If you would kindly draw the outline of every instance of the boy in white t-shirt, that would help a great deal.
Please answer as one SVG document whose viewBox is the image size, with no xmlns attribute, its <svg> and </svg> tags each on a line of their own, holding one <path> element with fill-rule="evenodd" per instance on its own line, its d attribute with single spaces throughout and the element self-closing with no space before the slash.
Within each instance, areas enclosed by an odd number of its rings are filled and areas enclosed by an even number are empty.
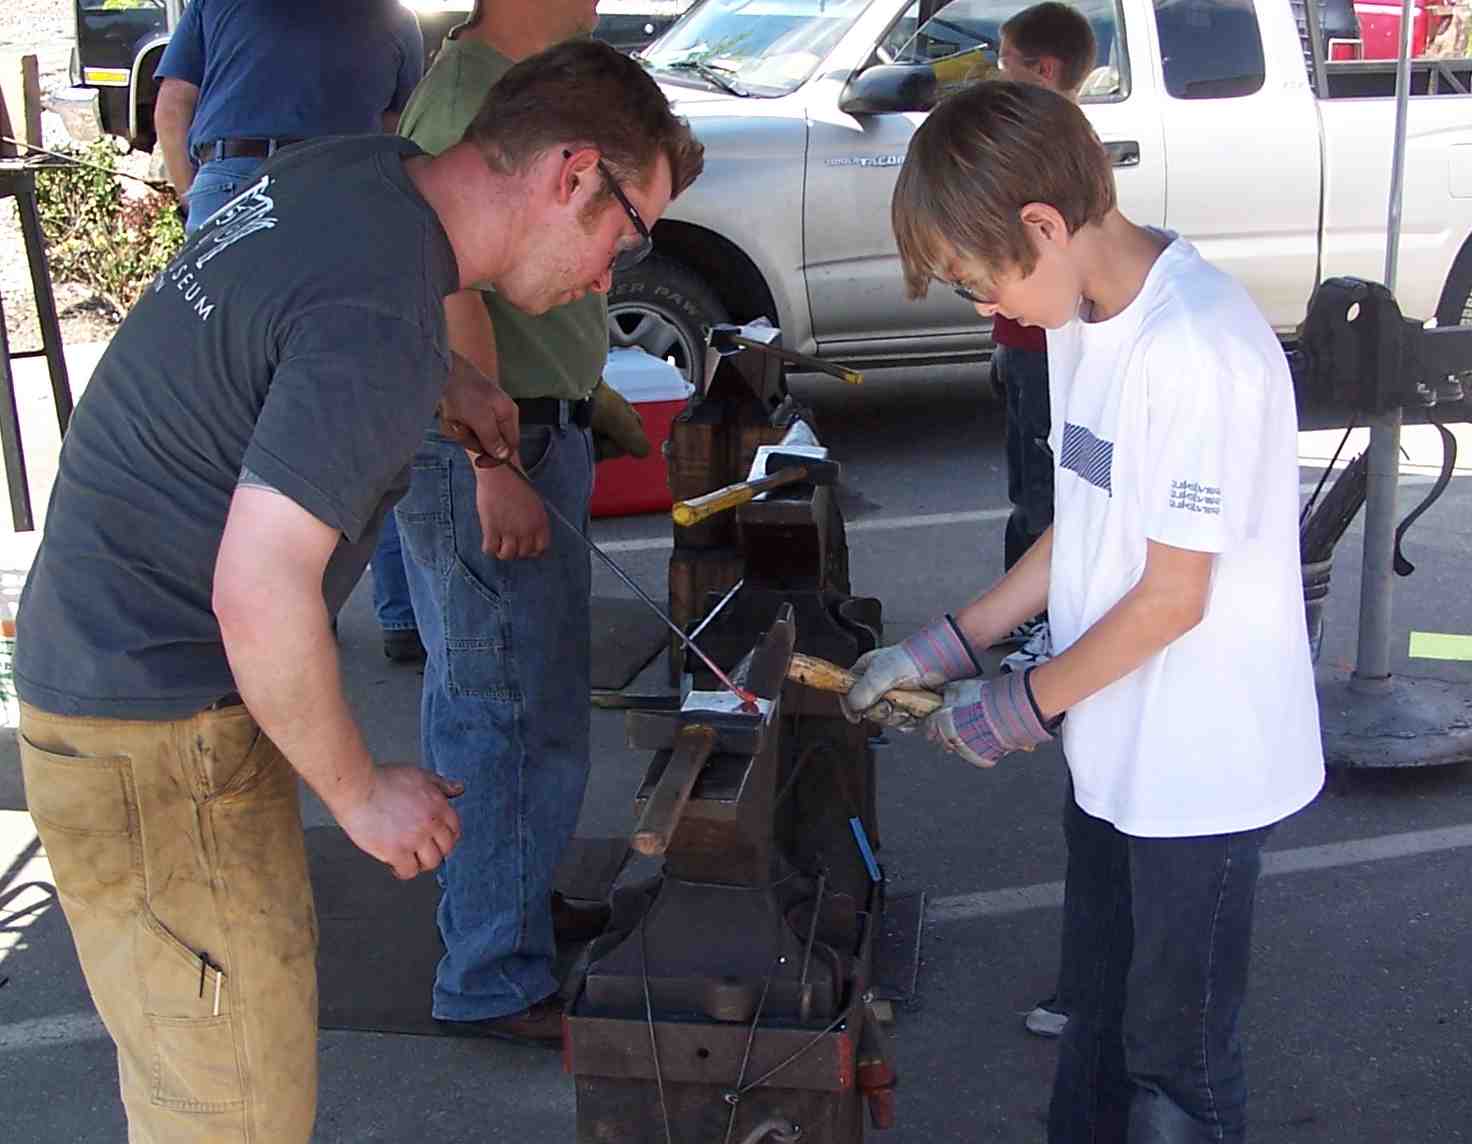
<svg viewBox="0 0 1472 1144">
<path fill-rule="evenodd" d="M 1075 791 L 1066 822 L 1070 852 L 1064 940 L 1088 966 L 1063 1037 L 1050 1114 L 1051 1143 L 1242 1141 L 1246 1096 L 1237 1023 L 1246 985 L 1254 891 L 1267 829 L 1313 800 L 1324 781 L 1316 702 L 1303 613 L 1297 529 L 1296 416 L 1289 372 L 1275 337 L 1242 288 L 1177 237 L 1130 223 L 1117 209 L 1110 161 L 1080 109 L 1037 85 L 986 81 L 943 101 L 914 136 L 894 195 L 893 220 L 909 288 L 918 297 L 937 279 L 972 301 L 983 317 L 998 313 L 1048 329 L 1056 522 L 1002 579 L 960 611 L 860 661 L 849 711 L 899 727 L 905 721 L 879 698 L 891 686 L 945 687 L 945 706 L 924 722 L 927 736 L 979 767 L 1061 736 Z M 1031 670 L 982 681 L 975 652 L 1046 606 L 1056 658 Z"/>
</svg>

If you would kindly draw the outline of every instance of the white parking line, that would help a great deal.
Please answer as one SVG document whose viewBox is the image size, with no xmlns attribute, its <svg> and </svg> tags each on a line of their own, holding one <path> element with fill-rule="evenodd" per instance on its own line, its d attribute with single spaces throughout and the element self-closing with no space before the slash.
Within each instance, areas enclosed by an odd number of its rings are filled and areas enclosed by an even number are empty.
<svg viewBox="0 0 1472 1144">
<path fill-rule="evenodd" d="M 1472 847 L 1472 824 L 1354 840 L 1324 845 L 1269 852 L 1264 855 L 1263 876 L 1267 877 L 1347 866 Z M 1062 907 L 1064 883 L 1057 881 L 934 899 L 929 903 L 927 918 L 931 923 L 938 924 L 1000 916 L 1036 909 Z"/>
<path fill-rule="evenodd" d="M 1472 847 L 1472 824 L 1390 835 L 1268 853 L 1264 857 L 1264 877 L 1321 870 Z M 1062 906 L 1063 882 L 1050 882 L 936 899 L 929 904 L 927 919 L 935 925 Z M 106 1032 L 94 1013 L 84 1012 L 42 1018 L 0 1025 L 0 1053 L 44 1049 L 105 1038 Z"/>
</svg>

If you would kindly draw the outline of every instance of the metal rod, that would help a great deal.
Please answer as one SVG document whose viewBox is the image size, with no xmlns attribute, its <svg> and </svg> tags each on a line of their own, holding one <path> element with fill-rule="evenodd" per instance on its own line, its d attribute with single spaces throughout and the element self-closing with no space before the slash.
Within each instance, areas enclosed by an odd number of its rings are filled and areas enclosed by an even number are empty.
<svg viewBox="0 0 1472 1144">
<path fill-rule="evenodd" d="M 689 638 L 693 640 L 699 637 L 704 631 L 719 615 L 744 585 L 744 578 L 738 580 L 690 634 Z"/>
<path fill-rule="evenodd" d="M 1392 608 L 1394 536 L 1397 510 L 1400 451 L 1401 410 L 1397 408 L 1372 420 L 1371 442 L 1368 457 L 1365 524 L 1357 660 L 1352 682 L 1377 690 L 1388 681 Z"/>
<path fill-rule="evenodd" d="M 44 236 L 40 225 L 34 173 L 29 171 L 16 190 L 15 197 L 27 255 L 34 299 L 52 391 L 54 408 L 60 433 L 65 436 L 73 410 L 73 402 L 64 354 L 64 346 L 51 281 Z"/>
<path fill-rule="evenodd" d="M 1404 174 L 1411 73 L 1410 48 L 1413 29 L 1413 0 L 1402 0 L 1400 53 L 1397 66 L 1395 123 L 1388 213 L 1384 284 L 1393 294 L 1396 288 L 1399 249 L 1401 233 Z"/>
<path fill-rule="evenodd" d="M 800 1017 L 805 1022 L 811 1016 L 812 993 L 808 985 L 808 972 L 826 886 L 826 872 L 820 874 L 813 906 L 813 913 L 805 945 L 799 981 Z"/>
<path fill-rule="evenodd" d="M 596 556 L 675 634 L 677 638 L 709 668 L 720 682 L 746 705 L 755 707 L 757 697 L 747 690 L 737 686 L 719 666 L 715 664 L 642 588 L 610 557 L 579 528 L 572 523 L 551 501 L 542 495 L 530 478 L 518 465 L 511 463 L 506 466 L 519 476 L 524 483 L 536 493 L 549 513 L 570 531 Z"/>
<path fill-rule="evenodd" d="M 1396 517 L 1402 410 L 1398 407 L 1371 419 L 1371 441 L 1368 460 L 1365 527 L 1357 658 L 1351 684 L 1361 690 L 1378 690 L 1389 685 L 1394 539 Z M 1414 14 L 1412 0 L 1402 0 L 1400 52 L 1397 69 L 1396 112 L 1387 225 L 1384 285 L 1394 294 L 1398 267 L 1411 70 L 1410 53 Z"/>
<path fill-rule="evenodd" d="M 1318 98 L 1327 98 L 1329 94 L 1323 51 L 1322 28 L 1318 7 L 1321 0 L 1304 0 L 1305 26 L 1310 40 L 1311 78 Z"/>
</svg>

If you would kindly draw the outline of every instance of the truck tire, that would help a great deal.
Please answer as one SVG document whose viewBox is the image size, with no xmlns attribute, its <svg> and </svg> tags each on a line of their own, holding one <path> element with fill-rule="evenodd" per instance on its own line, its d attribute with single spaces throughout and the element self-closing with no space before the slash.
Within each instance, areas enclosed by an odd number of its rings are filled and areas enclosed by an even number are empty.
<svg viewBox="0 0 1472 1144">
<path fill-rule="evenodd" d="M 640 348 L 674 365 L 687 380 L 695 380 L 698 364 L 703 362 L 709 327 L 727 321 L 727 313 L 716 293 L 692 269 L 670 258 L 653 254 L 633 269 L 617 276 L 608 295 L 610 348 Z"/>
<path fill-rule="evenodd" d="M 1437 325 L 1442 326 L 1472 325 L 1472 246 L 1463 250 L 1454 263 L 1443 291 L 1436 313 Z"/>
</svg>

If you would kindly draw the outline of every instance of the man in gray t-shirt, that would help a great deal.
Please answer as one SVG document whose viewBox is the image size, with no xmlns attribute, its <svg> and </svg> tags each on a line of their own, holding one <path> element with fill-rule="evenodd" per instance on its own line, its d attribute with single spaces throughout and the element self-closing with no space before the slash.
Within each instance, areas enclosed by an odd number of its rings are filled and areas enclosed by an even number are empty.
<svg viewBox="0 0 1472 1144">
<path fill-rule="evenodd" d="M 443 426 L 475 451 L 509 458 L 517 438 L 515 405 L 448 349 L 442 299 L 472 283 L 491 282 L 512 303 L 534 313 L 609 285 L 614 258 L 643 241 L 630 210 L 652 224 L 698 164 L 698 147 L 643 69 L 605 46 L 583 42 L 509 74 L 496 119 L 478 118 L 462 143 L 432 158 L 397 137 L 338 137 L 286 148 L 267 162 L 247 189 L 197 231 L 130 314 L 101 361 L 69 427 L 42 543 L 17 615 L 16 686 L 22 703 L 20 747 L 26 791 L 96 1005 L 116 1045 L 130 1132 L 141 1138 L 298 1143 L 310 1138 L 316 1096 L 315 924 L 296 797 L 296 776 L 310 784 L 355 844 L 405 878 L 438 866 L 459 836 L 455 785 L 415 766 L 375 766 L 343 696 L 328 618 L 361 573 L 379 521 L 406 487 L 406 467 L 438 402 Z M 631 208 L 608 195 L 608 178 L 618 177 Z"/>
</svg>

